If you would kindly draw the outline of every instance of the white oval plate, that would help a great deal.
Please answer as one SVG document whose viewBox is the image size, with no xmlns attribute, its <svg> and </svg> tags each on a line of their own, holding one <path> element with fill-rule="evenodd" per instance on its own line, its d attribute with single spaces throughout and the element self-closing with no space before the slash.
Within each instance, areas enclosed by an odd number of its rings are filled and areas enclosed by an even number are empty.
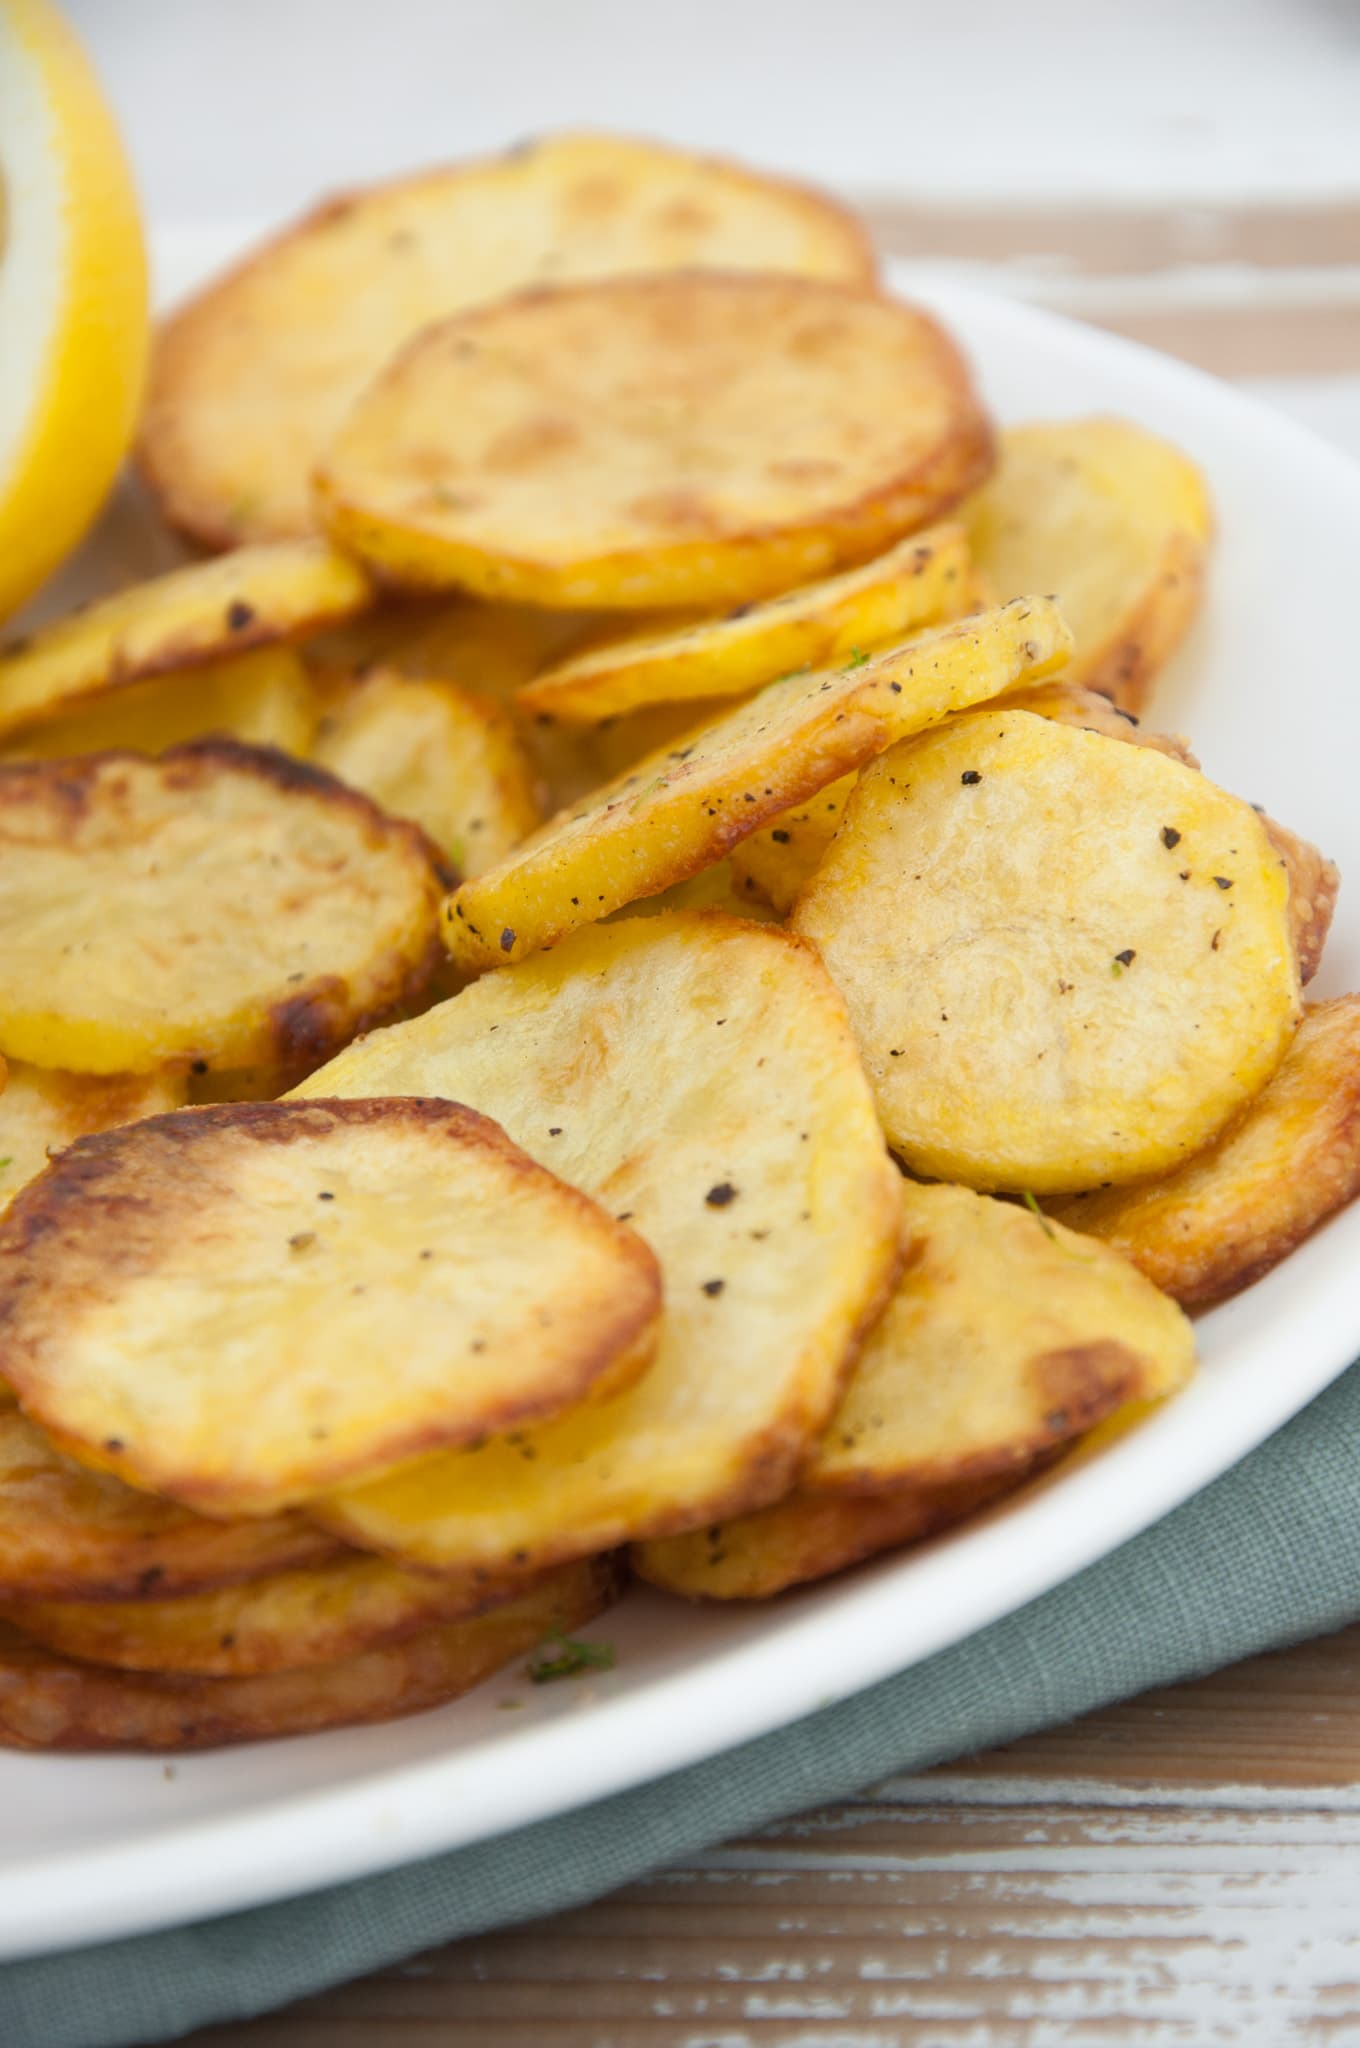
<svg viewBox="0 0 1360 2048">
<path fill-rule="evenodd" d="M 1201 1322 L 1202 1373 L 1189 1391 L 1144 1425 L 955 1536 L 754 1612 L 704 1612 L 636 1593 L 602 1625 L 619 1656 L 612 1674 L 537 1692 L 514 1669 L 462 1703 L 405 1722 L 177 1760 L 172 1777 L 159 1759 L 0 1755 L 0 1955 L 13 1956 L 142 1932 L 337 1883 L 518 1827 L 639 1783 L 761 1734 L 929 1656 L 1072 1575 L 1176 1506 L 1265 1438 L 1360 1353 L 1360 1207 L 1335 1220 L 1264 1282 Z M 1222 522 L 1206 613 L 1158 694 L 1156 719 L 1191 732 L 1210 774 L 1314 838 L 1353 875 L 1360 871 L 1360 814 L 1343 765 L 1360 758 L 1360 700 L 1353 689 L 1355 544 L 1360 531 L 1360 470 L 1291 424 L 1196 372 L 1093 330 L 901 271 L 896 283 L 933 304 L 962 340 L 1001 419 L 1116 409 L 1176 439 L 1205 467 Z M 1360 987 L 1360 895 L 1344 896 L 1318 992 Z M 131 534 L 131 556 L 148 569 L 146 535 Z"/>
</svg>

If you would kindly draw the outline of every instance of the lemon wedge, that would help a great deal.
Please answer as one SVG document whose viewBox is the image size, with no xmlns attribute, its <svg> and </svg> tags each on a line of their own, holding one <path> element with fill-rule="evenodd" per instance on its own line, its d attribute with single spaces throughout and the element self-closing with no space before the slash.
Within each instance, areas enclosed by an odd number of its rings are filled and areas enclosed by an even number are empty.
<svg viewBox="0 0 1360 2048">
<path fill-rule="evenodd" d="M 81 45 L 50 0 L 0 0 L 0 333 L 4 338 L 0 396 L 0 620 L 12 613 L 74 547 L 97 514 L 129 444 L 142 391 L 148 347 L 147 267 L 134 187 L 115 123 Z"/>
</svg>

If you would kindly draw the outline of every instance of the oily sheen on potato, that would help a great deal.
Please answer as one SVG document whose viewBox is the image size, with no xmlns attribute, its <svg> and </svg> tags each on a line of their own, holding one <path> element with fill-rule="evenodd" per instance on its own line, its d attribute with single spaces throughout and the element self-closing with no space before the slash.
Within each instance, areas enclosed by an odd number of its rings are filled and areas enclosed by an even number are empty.
<svg viewBox="0 0 1360 2048">
<path fill-rule="evenodd" d="M 268 750 L 205 739 L 151 760 L 126 752 L 0 766 L 0 1050 L 19 1060 L 91 1074 L 148 1073 L 170 1063 L 213 1069 L 261 1068 L 287 1079 L 310 1069 L 363 1024 L 422 992 L 438 960 L 436 916 L 444 879 L 432 846 L 414 826 L 389 818 L 364 797 L 319 770 Z"/>
<path fill-rule="evenodd" d="M 891 1280 L 897 1254 L 898 1178 L 887 1157 L 841 1004 L 813 952 L 784 933 L 709 911 L 630 919 L 577 934 L 549 954 L 479 981 L 433 1012 L 356 1044 L 301 1091 L 348 1097 L 397 1090 L 438 1091 L 482 1108 L 530 1152 L 624 1219 L 653 1246 L 662 1267 L 667 1309 L 653 1366 L 629 1391 L 461 1455 L 432 1458 L 402 1477 L 332 1496 L 324 1519 L 350 1540 L 440 1569 L 528 1568 L 765 1502 L 782 1492 L 834 1404 L 861 1337 Z"/>
<path fill-rule="evenodd" d="M 315 476 L 317 512 L 334 538 L 394 583 L 415 588 L 463 587 L 485 596 L 564 609 L 716 608 L 768 596 L 864 559 L 943 513 L 988 473 L 991 431 L 956 346 L 926 313 L 874 293 L 802 278 L 692 272 L 538 289 L 426 328 L 369 384 L 320 462 Z"/>
<path fill-rule="evenodd" d="M 696 1598 L 764 1597 L 794 1583 L 826 1575 L 878 1550 L 925 1537 L 1017 1483 L 1069 1441 L 1129 1402 L 1163 1398 L 1183 1385 L 1194 1367 L 1194 1337 L 1184 1315 L 1121 1256 L 1093 1257 L 1094 1245 L 1016 1205 L 952 1185 L 903 1185 L 901 1278 L 792 1494 L 769 1510 L 638 1547 L 634 1557 L 643 1577 Z"/>
<path fill-rule="evenodd" d="M 548 281 L 693 268 L 804 274 L 870 284 L 876 268 L 870 237 L 855 216 L 819 192 L 736 165 L 637 138 L 565 132 L 539 137 L 483 160 L 435 167 L 328 199 L 203 290 L 164 322 L 156 345 L 140 440 L 140 466 L 171 523 L 212 548 L 306 533 L 313 524 L 308 488 L 312 469 L 362 391 L 406 342 L 433 321 Z"/>
<path fill-rule="evenodd" d="M 445 941 L 457 965 L 470 973 L 518 959 L 584 925 L 712 866 L 760 826 L 894 743 L 1018 682 L 1061 666 L 1069 644 L 1066 628 L 1052 604 L 1031 599 L 921 634 L 870 659 L 828 673 L 784 678 L 712 723 L 663 745 L 627 772 L 552 819 L 503 862 L 457 890 L 444 908 Z"/>
<path fill-rule="evenodd" d="M 796 907 L 793 926 L 819 948 L 847 1003 L 889 1141 L 912 1171 L 983 1188 L 1059 1193 L 1143 1178 L 1179 1164 L 1215 1137 L 1267 1082 L 1286 1051 L 1301 1010 L 1285 873 L 1254 810 L 1171 757 L 1012 709 L 978 711 L 890 752 L 860 777 L 837 835 Z"/>
<path fill-rule="evenodd" d="M 247 1103 L 180 1112 L 79 1141 L 17 1197 L 0 1229 L 0 1335 L 7 1377 L 28 1413 L 86 1461 L 191 1506 L 222 1514 L 270 1513 L 302 1502 L 339 1482 L 563 1408 L 603 1381 L 616 1386 L 641 1370 L 655 1344 L 661 1288 L 655 1258 L 636 1235 L 517 1149 L 489 1119 L 451 1101 L 400 1099 L 330 1103 Z"/>
<path fill-rule="evenodd" d="M 1333 1213 L 1360 1193 L 1360 996 L 1346 996 L 1310 1007 L 1275 1075 L 1223 1137 L 1171 1174 L 1135 1186 L 1075 1196 L 1055 1211 L 1073 1227 L 1111 1245 L 1150 1276 L 1166 1293 L 1195 1308 L 1232 1295 L 1270 1270 Z"/>
</svg>

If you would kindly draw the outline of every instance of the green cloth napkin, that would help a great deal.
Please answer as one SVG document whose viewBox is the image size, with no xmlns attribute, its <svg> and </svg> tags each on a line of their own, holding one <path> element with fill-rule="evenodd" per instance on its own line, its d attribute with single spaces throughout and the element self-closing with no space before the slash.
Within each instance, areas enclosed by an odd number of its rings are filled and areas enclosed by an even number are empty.
<svg viewBox="0 0 1360 2048">
<path fill-rule="evenodd" d="M 881 1778 L 994 1745 L 1147 1688 L 1202 1674 L 1248 1655 L 1338 1628 L 1360 1614 L 1360 1366 L 1354 1368 L 1263 1447 L 1163 1522 L 1043 1598 L 908 1672 L 736 1750 L 580 1811 L 378 1877 L 198 1925 L 0 1968 L 0 2041 L 8 2048 L 117 2048 L 170 2038 L 208 2022 L 247 2017 L 449 1940 L 577 1905 L 653 1869 L 817 1803 L 842 1798 Z"/>
</svg>

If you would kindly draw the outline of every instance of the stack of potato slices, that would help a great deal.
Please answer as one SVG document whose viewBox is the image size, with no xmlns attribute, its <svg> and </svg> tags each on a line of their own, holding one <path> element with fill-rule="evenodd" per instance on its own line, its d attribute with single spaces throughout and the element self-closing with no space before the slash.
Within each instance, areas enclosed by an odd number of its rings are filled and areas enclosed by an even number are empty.
<svg viewBox="0 0 1360 2048">
<path fill-rule="evenodd" d="M 564 136 L 331 201 L 172 316 L 158 346 L 139 459 L 168 525 L 215 552 L 0 649 L 0 1741 L 31 1747 L 194 1747 L 391 1717 L 448 1701 L 510 1662 L 542 1680 L 603 1670 L 609 1643 L 575 1638 L 634 1575 L 688 1599 L 765 1599 L 988 1512 L 1102 1426 L 1124 1427 L 1193 1372 L 1193 1311 L 1257 1279 L 1360 1189 L 1360 996 L 1307 1005 L 1339 886 L 1322 852 L 1209 780 L 1185 741 L 1136 720 L 1199 603 L 1213 528 L 1204 482 L 1183 454 L 1133 422 L 1082 418 L 993 429 L 964 358 L 932 318 L 882 293 L 863 231 L 830 200 L 730 165 L 606 136 Z"/>
</svg>

